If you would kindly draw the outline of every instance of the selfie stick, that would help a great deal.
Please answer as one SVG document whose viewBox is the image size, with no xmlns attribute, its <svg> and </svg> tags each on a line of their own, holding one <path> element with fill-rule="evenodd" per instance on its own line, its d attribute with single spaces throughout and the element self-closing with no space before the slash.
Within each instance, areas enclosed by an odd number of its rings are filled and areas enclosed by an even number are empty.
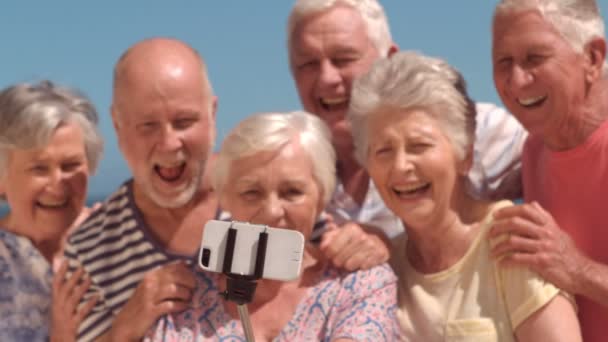
<svg viewBox="0 0 608 342">
<path fill-rule="evenodd" d="M 243 275 L 235 274 L 231 272 L 234 251 L 236 239 L 237 230 L 232 227 L 228 229 L 228 234 L 223 264 L 222 273 L 227 275 L 227 288 L 221 295 L 226 299 L 236 303 L 239 316 L 242 324 L 247 342 L 254 342 L 255 340 L 246 303 L 251 303 L 257 285 L 256 280 L 262 278 L 264 267 L 268 235 L 265 230 L 259 234 L 258 246 L 256 254 L 255 267 L 253 275 Z"/>
</svg>

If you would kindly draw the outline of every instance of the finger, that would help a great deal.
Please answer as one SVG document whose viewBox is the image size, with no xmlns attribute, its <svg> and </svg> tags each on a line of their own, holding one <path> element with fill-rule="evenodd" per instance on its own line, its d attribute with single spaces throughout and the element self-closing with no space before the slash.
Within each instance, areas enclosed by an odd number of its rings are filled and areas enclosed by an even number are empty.
<svg viewBox="0 0 608 342">
<path fill-rule="evenodd" d="M 192 297 L 192 291 L 188 288 L 174 284 L 168 284 L 162 287 L 157 295 L 155 299 L 155 304 L 159 304 L 165 301 L 171 301 L 175 300 L 180 301 L 189 301 Z"/>
<path fill-rule="evenodd" d="M 538 252 L 539 248 L 539 244 L 538 240 L 522 237 L 518 235 L 510 235 L 505 239 L 492 248 L 491 253 L 492 257 L 503 257 L 510 254 L 517 253 L 524 253 L 529 254 Z"/>
<path fill-rule="evenodd" d="M 74 313 L 75 312 L 84 295 L 89 288 L 91 284 L 91 279 L 85 275 L 81 284 L 75 287 L 75 289 L 70 293 L 69 294 L 69 298 L 68 300 L 70 307 Z"/>
<path fill-rule="evenodd" d="M 373 243 L 366 240 L 371 238 L 366 235 L 357 235 L 353 234 L 349 240 L 346 243 L 339 251 L 332 260 L 336 266 L 340 267 L 344 267 L 349 259 L 359 260 L 362 257 L 359 255 L 366 255 L 373 252 Z"/>
<path fill-rule="evenodd" d="M 327 258 L 332 259 L 335 257 L 344 246 L 350 238 L 350 232 L 340 229 L 338 229 L 333 231 L 329 231 L 323 234 L 319 248 Z"/>
<path fill-rule="evenodd" d="M 517 217 L 523 218 L 541 225 L 545 223 L 544 217 L 543 217 L 536 207 L 530 204 L 523 204 L 521 205 L 511 206 L 499 209 L 494 214 L 495 220 L 500 220 L 512 218 Z"/>
<path fill-rule="evenodd" d="M 76 317 L 78 325 L 90 313 L 97 303 L 99 298 L 95 296 L 88 301 L 78 310 L 77 309 Z"/>
<path fill-rule="evenodd" d="M 344 262 L 344 269 L 349 271 L 364 270 L 369 268 L 371 264 L 368 261 L 370 257 L 367 253 L 361 252 L 362 253 L 357 253 L 353 255 Z"/>
<path fill-rule="evenodd" d="M 520 253 L 515 253 L 506 257 L 500 261 L 501 267 L 523 267 L 528 268 L 533 271 L 537 273 L 542 274 L 542 270 L 539 266 L 539 260 L 538 256 L 534 254 Z"/>
<path fill-rule="evenodd" d="M 189 303 L 179 300 L 168 300 L 156 305 L 155 310 L 156 318 L 162 315 L 170 313 L 174 313 L 184 311 L 190 307 Z"/>
<path fill-rule="evenodd" d="M 178 260 L 162 266 L 154 271 L 156 276 L 160 279 L 158 281 L 162 284 L 169 284 L 174 283 L 184 287 L 192 289 L 196 286 L 196 279 L 192 271 L 191 267 L 186 261 L 182 260 Z"/>
<path fill-rule="evenodd" d="M 61 289 L 61 292 L 62 290 L 64 298 L 68 294 L 73 291 L 75 287 L 80 281 L 84 273 L 84 269 L 82 267 L 78 267 L 75 272 L 71 275 L 63 285 Z"/>
<path fill-rule="evenodd" d="M 52 287 L 54 292 L 58 290 L 63 283 L 65 279 L 66 274 L 68 267 L 68 261 L 64 258 L 61 262 L 61 263 L 59 268 L 53 277 L 53 283 Z"/>
<path fill-rule="evenodd" d="M 538 202 L 535 201 L 530 204 L 535 208 L 535 209 L 541 219 L 546 223 L 553 222 L 554 220 L 552 215 L 541 206 Z"/>
<path fill-rule="evenodd" d="M 504 234 L 519 235 L 523 237 L 534 238 L 539 238 L 540 231 L 540 227 L 536 224 L 528 220 L 521 217 L 511 217 L 513 218 L 497 220 L 493 225 L 492 229 L 490 230 L 489 237 L 494 238 Z"/>
</svg>

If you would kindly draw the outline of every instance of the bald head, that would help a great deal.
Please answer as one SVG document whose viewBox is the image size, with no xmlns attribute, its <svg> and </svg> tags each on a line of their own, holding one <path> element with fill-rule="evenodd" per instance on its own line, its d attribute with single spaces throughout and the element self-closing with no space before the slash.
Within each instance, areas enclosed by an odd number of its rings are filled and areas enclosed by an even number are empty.
<svg viewBox="0 0 608 342">
<path fill-rule="evenodd" d="M 112 108 L 112 119 L 117 136 L 119 147 L 133 174 L 137 203 L 153 203 L 164 208 L 179 208 L 190 202 L 199 190 L 203 172 L 215 138 L 215 115 L 217 99 L 212 93 L 207 77 L 204 63 L 196 51 L 180 41 L 162 38 L 143 40 L 133 46 L 120 58 L 115 67 L 114 90 Z"/>
<path fill-rule="evenodd" d="M 151 38 L 139 42 L 130 47 L 119 59 L 115 65 L 113 86 L 114 104 L 118 104 L 124 99 L 128 99 L 130 89 L 148 86 L 158 87 L 168 79 L 189 75 L 188 77 L 201 78 L 197 80 L 202 85 L 201 90 L 209 99 L 213 96 L 212 88 L 207 76 L 206 63 L 194 48 L 178 40 L 169 38 Z"/>
</svg>

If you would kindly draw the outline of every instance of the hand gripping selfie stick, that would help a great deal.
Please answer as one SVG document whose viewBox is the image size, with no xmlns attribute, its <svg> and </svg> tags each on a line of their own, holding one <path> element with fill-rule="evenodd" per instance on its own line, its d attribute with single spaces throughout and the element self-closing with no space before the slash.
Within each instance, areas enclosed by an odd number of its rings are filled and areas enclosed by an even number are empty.
<svg viewBox="0 0 608 342">
<path fill-rule="evenodd" d="M 251 302 L 253 298 L 257 284 L 256 280 L 262 278 L 266 253 L 268 234 L 266 231 L 259 233 L 258 247 L 257 248 L 254 273 L 253 275 L 245 275 L 235 274 L 231 272 L 234 251 L 237 233 L 237 230 L 232 227 L 228 229 L 228 233 L 222 269 L 222 273 L 227 275 L 227 283 L 226 290 L 221 295 L 226 299 L 236 303 L 239 316 L 242 324 L 247 342 L 254 342 L 255 340 L 246 304 Z"/>
</svg>

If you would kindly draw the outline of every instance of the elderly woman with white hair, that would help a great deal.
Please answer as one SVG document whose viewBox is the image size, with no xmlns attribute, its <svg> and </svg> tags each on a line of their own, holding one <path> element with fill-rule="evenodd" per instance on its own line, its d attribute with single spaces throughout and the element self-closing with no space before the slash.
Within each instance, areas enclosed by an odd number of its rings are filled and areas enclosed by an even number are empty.
<svg viewBox="0 0 608 342">
<path fill-rule="evenodd" d="M 60 263 L 63 244 L 70 227 L 74 226 L 89 214 L 89 208 L 84 207 L 89 175 L 96 169 L 103 147 L 102 139 L 97 129 L 97 113 L 90 101 L 78 92 L 45 81 L 35 84 L 20 84 L 9 87 L 0 92 L 0 194 L 9 206 L 9 213 L 0 219 L 0 327 L 0 341 L 74 341 L 79 323 L 92 307 L 94 299 L 78 309 L 79 301 L 89 285 L 89 281 L 82 278 L 82 270 L 78 270 L 66 279 L 67 262 Z"/>
<path fill-rule="evenodd" d="M 332 194 L 335 184 L 335 157 L 327 127 L 318 118 L 303 112 L 258 114 L 245 119 L 226 137 L 217 156 L 214 183 L 222 208 L 230 213 L 234 220 L 298 230 L 308 241 L 316 221 Z M 296 281 L 284 282 L 269 280 L 259 280 L 253 301 L 248 305 L 255 341 L 393 341 L 398 339 L 398 328 L 394 314 L 396 303 L 396 278 L 386 263 L 368 270 L 349 273 L 335 268 L 321 256 L 315 246 L 308 244 L 305 248 L 301 275 Z M 198 289 L 194 295 L 195 308 L 163 317 L 149 335 L 148 340 L 158 341 L 199 340 L 220 341 L 229 337 L 244 341 L 244 334 L 238 319 L 236 304 L 224 301 L 221 296 L 225 277 L 214 273 L 198 272 Z"/>
<path fill-rule="evenodd" d="M 410 52 L 405 52 L 377 62 L 368 73 L 355 82 L 348 117 L 352 126 L 357 157 L 367 169 L 387 206 L 404 222 L 408 234 L 397 238 L 390 262 L 399 279 L 399 307 L 397 315 L 405 338 L 415 341 L 536 341 L 540 340 L 563 341 L 581 341 L 580 331 L 574 307 L 566 294 L 524 267 L 504 267 L 490 256 L 490 245 L 496 242 L 487 238 L 495 210 L 512 205 L 509 201 L 490 203 L 477 200 L 468 194 L 466 176 L 471 164 L 475 124 L 475 110 L 461 75 L 443 61 Z"/>
</svg>

